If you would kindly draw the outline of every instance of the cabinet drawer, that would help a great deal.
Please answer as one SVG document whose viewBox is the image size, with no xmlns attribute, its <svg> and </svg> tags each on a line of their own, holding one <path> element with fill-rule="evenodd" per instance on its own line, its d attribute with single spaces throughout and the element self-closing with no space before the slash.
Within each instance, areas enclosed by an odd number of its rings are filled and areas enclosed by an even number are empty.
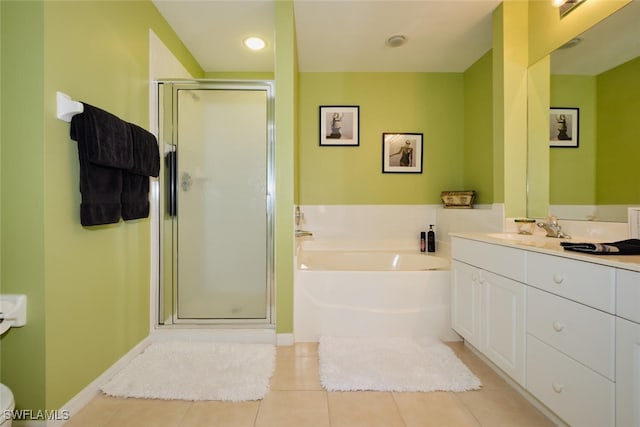
<svg viewBox="0 0 640 427">
<path fill-rule="evenodd" d="M 560 257 L 530 252 L 527 255 L 527 284 L 610 313 L 615 314 L 615 286 L 614 282 L 615 268 Z"/>
<path fill-rule="evenodd" d="M 452 237 L 452 257 L 466 263 L 518 281 L 523 282 L 525 277 L 525 252 L 521 250 L 498 245 L 481 242 L 473 240 Z"/>
<path fill-rule="evenodd" d="M 589 427 L 605 427 L 614 425 L 615 396 L 614 392 L 615 388 L 613 383 L 532 336 L 527 335 L 527 389 L 568 424 L 572 426 Z"/>
<path fill-rule="evenodd" d="M 606 313 L 548 293 L 528 286 L 527 293 L 527 332 L 613 381 L 615 377 L 615 316 Z"/>
<path fill-rule="evenodd" d="M 622 317 L 637 323 L 640 323 L 640 273 L 627 270 L 618 269 L 616 272 L 616 294 L 617 304 L 616 312 L 619 317 Z"/>
</svg>

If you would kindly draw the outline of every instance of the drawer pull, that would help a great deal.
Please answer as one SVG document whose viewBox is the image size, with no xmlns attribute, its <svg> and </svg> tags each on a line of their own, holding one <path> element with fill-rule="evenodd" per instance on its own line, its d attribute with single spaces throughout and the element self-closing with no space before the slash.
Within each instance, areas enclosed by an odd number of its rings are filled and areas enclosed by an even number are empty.
<svg viewBox="0 0 640 427">
<path fill-rule="evenodd" d="M 559 394 L 563 392 L 564 386 L 561 384 L 556 383 L 552 383 L 552 387 L 554 391 L 555 392 Z"/>
<path fill-rule="evenodd" d="M 560 331 L 564 330 L 565 326 L 564 324 L 558 321 L 554 321 L 552 325 L 553 325 L 553 329 L 557 332 L 562 332 Z"/>
<path fill-rule="evenodd" d="M 553 280 L 556 284 L 560 284 L 563 282 L 564 278 L 561 274 L 557 273 L 556 272 L 553 276 Z"/>
</svg>

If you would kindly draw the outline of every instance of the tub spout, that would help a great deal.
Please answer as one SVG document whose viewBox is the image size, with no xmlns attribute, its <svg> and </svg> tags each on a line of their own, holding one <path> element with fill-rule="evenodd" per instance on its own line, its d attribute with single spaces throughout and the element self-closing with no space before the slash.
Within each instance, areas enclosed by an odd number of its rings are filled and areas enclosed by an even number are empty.
<svg viewBox="0 0 640 427">
<path fill-rule="evenodd" d="M 313 236 L 312 232 L 304 230 L 298 230 L 300 229 L 296 230 L 295 231 L 295 237 L 302 237 L 309 236 Z"/>
</svg>

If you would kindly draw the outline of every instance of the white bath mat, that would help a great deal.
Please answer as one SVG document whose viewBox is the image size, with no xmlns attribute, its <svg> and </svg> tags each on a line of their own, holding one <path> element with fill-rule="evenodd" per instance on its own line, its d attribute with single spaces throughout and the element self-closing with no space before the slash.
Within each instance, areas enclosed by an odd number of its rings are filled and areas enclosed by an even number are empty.
<svg viewBox="0 0 640 427">
<path fill-rule="evenodd" d="M 482 384 L 459 359 L 449 347 L 439 341 L 417 341 L 407 338 L 355 338 L 321 337 L 319 347 L 320 378 L 323 387 L 329 391 L 351 391 L 362 390 L 385 391 L 453 391 L 458 392 L 479 389 Z"/>
<path fill-rule="evenodd" d="M 121 371 L 102 387 L 103 392 L 111 396 L 146 398 L 192 400 L 244 401 L 262 399 L 269 388 L 269 380 L 274 370 L 275 346 L 267 344 L 214 343 L 208 342 L 172 342 L 153 343 L 137 356 Z"/>
</svg>

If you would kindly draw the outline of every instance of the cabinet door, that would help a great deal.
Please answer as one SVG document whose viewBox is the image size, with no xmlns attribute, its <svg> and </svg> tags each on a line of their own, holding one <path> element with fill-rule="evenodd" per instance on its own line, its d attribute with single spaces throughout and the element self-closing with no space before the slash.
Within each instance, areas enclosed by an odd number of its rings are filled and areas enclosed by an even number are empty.
<svg viewBox="0 0 640 427">
<path fill-rule="evenodd" d="M 620 318 L 616 318 L 616 425 L 624 427 L 640 427 L 640 382 L 640 325 Z"/>
<path fill-rule="evenodd" d="M 525 358 L 525 328 L 524 321 L 525 299 L 525 285 L 521 283 L 486 271 L 482 271 L 480 281 L 484 294 L 483 321 L 484 326 L 482 350 L 486 356 L 511 377 L 520 384 L 524 386 L 525 368 L 524 364 Z"/>
<path fill-rule="evenodd" d="M 451 306 L 452 328 L 462 336 L 467 341 L 476 348 L 480 348 L 480 300 L 479 269 L 453 259 L 451 267 Z"/>
</svg>

